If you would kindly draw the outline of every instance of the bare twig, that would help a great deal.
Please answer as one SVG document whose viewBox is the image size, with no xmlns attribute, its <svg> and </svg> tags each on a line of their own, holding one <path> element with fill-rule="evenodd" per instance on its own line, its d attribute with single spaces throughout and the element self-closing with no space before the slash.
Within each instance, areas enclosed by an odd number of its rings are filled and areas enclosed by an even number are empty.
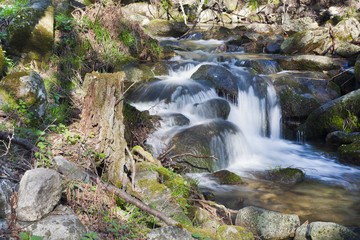
<svg viewBox="0 0 360 240">
<path fill-rule="evenodd" d="M 211 158 L 217 161 L 219 160 L 218 158 L 213 155 L 207 156 L 200 156 L 190 153 L 184 153 L 180 154 L 177 154 L 170 157 L 171 158 L 176 158 L 186 156 L 191 156 L 197 158 Z"/>
<path fill-rule="evenodd" d="M 6 149 L 5 153 L 0 156 L 3 157 L 7 155 L 9 151 L 11 144 L 11 142 L 14 138 L 14 129 L 12 129 L 12 133 L 10 136 L 10 133 L 7 137 L 8 141 L 6 144 L 5 140 L 0 141 L 4 144 L 4 145 Z"/>
<path fill-rule="evenodd" d="M 131 162 L 132 171 L 131 176 L 131 188 L 133 192 L 134 190 L 135 176 L 136 172 L 135 174 L 136 169 L 135 166 L 135 161 L 131 152 L 128 147 L 127 145 L 125 148 L 130 158 Z"/>
</svg>

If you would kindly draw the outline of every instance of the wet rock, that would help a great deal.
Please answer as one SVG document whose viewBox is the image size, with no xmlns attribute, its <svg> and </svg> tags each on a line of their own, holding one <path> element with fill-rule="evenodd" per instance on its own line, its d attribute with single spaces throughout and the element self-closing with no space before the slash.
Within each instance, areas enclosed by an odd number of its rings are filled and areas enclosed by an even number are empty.
<svg viewBox="0 0 360 240">
<path fill-rule="evenodd" d="M 224 99 L 220 98 L 215 98 L 217 99 L 211 99 L 201 103 L 194 104 L 191 110 L 191 113 L 196 114 L 200 116 L 208 119 L 215 118 L 221 118 L 225 120 L 228 118 L 230 111 L 231 108 L 229 102 Z"/>
<path fill-rule="evenodd" d="M 301 32 L 306 30 L 315 29 L 319 27 L 317 23 L 312 18 L 308 17 L 303 17 L 305 18 L 292 19 L 288 20 L 284 25 L 283 23 L 283 28 L 287 35 L 291 36 L 292 35 L 298 32 Z"/>
<path fill-rule="evenodd" d="M 338 148 L 339 155 L 340 157 L 340 161 L 357 165 L 360 165 L 360 140 L 359 140 L 347 145 L 343 145 Z"/>
<path fill-rule="evenodd" d="M 73 212 L 68 208 L 61 205 L 56 208 L 54 212 L 45 218 L 28 226 L 25 230 L 30 232 L 33 235 L 39 236 L 49 240 L 80 240 L 87 231 L 81 222 Z"/>
<path fill-rule="evenodd" d="M 243 181 L 241 177 L 240 177 L 236 174 L 227 170 L 221 170 L 210 174 L 210 177 L 217 179 L 217 180 L 220 184 L 227 185 L 240 185 L 245 183 L 245 181 Z"/>
<path fill-rule="evenodd" d="M 178 22 L 165 20 L 161 19 L 155 19 L 157 20 L 153 20 L 146 26 L 148 31 L 150 35 L 154 36 L 167 37 L 179 37 L 186 33 L 189 29 L 189 27 L 182 22 Z"/>
<path fill-rule="evenodd" d="M 354 70 L 355 78 L 359 84 L 360 82 L 360 57 L 358 57 L 355 63 Z"/>
<path fill-rule="evenodd" d="M 35 117 L 42 117 L 44 116 L 47 104 L 47 94 L 43 80 L 38 73 L 34 72 L 15 72 L 17 73 L 12 73 L 3 78 L 0 84 L 0 99 L 1 97 L 8 103 L 13 103 L 17 105 L 21 99 L 25 103 L 28 111 L 33 113 Z"/>
<path fill-rule="evenodd" d="M 16 211 L 17 219 L 21 221 L 35 221 L 40 219 L 53 210 L 54 206 L 59 202 L 61 195 L 62 188 L 60 175 L 55 171 L 50 169 L 38 168 L 39 169 L 30 170 L 26 171 L 20 182 L 18 194 L 18 201 Z"/>
<path fill-rule="evenodd" d="M 251 231 L 264 239 L 280 239 L 288 237 L 295 232 L 296 228 L 300 225 L 300 220 L 298 216 L 293 214 L 284 214 L 263 209 L 255 207 L 250 206 L 240 209 L 236 217 L 235 225 L 245 227 Z"/>
<path fill-rule="evenodd" d="M 190 153 L 199 156 L 210 156 L 214 154 L 217 155 L 213 151 L 213 144 L 216 144 L 217 151 L 222 151 L 226 152 L 224 143 L 225 135 L 232 134 L 237 134 L 239 130 L 236 126 L 229 122 L 224 120 L 217 119 L 205 124 L 197 125 L 186 129 L 183 131 L 178 133 L 173 137 L 168 146 L 176 146 L 174 150 L 170 152 L 169 156 L 184 153 Z M 226 164 L 211 158 L 198 158 L 191 156 L 184 156 L 176 158 L 186 166 L 191 169 L 192 172 L 212 172 L 218 169 L 222 164 Z"/>
<path fill-rule="evenodd" d="M 7 218 L 11 213 L 10 199 L 13 193 L 13 190 L 11 184 L 9 180 L 1 179 L 0 182 L 0 222 L 2 218 L 3 219 Z M 1 230 L 1 226 L 0 228 Z"/>
<path fill-rule="evenodd" d="M 295 55 L 297 56 L 287 57 L 280 57 L 276 59 L 279 63 L 282 69 L 287 70 L 296 70 L 317 71 L 323 71 L 336 69 L 340 69 L 341 67 L 341 62 L 336 61 L 332 58 L 324 56 L 308 55 Z"/>
<path fill-rule="evenodd" d="M 223 95 L 237 96 L 238 92 L 237 81 L 235 76 L 227 69 L 221 66 L 215 65 L 203 65 L 190 77 L 193 79 L 199 81 L 205 81 L 217 90 L 217 92 L 223 93 Z"/>
<path fill-rule="evenodd" d="M 276 169 L 276 168 L 266 172 L 265 177 L 265 179 L 279 183 L 289 185 L 294 185 L 301 182 L 305 179 L 305 175 L 302 170 L 295 168 L 284 168 Z"/>
<path fill-rule="evenodd" d="M 331 146 L 338 147 L 342 145 L 343 144 L 348 144 L 352 143 L 356 141 L 360 141 L 360 133 L 358 132 L 348 133 L 341 131 L 330 132 L 326 137 L 326 143 Z"/>
<path fill-rule="evenodd" d="M 147 239 L 150 240 L 191 240 L 193 239 L 191 233 L 187 231 L 187 230 L 183 228 L 179 228 L 174 226 L 170 226 L 166 227 L 163 227 L 154 229 L 147 235 Z"/>
<path fill-rule="evenodd" d="M 63 156 L 57 156 L 53 158 L 53 161 L 56 165 L 56 170 L 65 175 L 68 179 L 72 179 L 77 180 L 84 182 L 89 182 L 90 178 L 89 174 L 88 174 L 83 170 L 78 167 L 75 163 L 67 161 Z"/>
<path fill-rule="evenodd" d="M 145 82 L 155 79 L 154 78 L 154 74 L 150 68 L 144 64 L 140 64 L 133 62 L 128 62 L 124 65 L 120 65 L 115 67 L 114 72 L 117 72 L 122 71 L 125 73 L 126 77 L 125 81 L 128 82 L 129 87 L 130 85 L 129 83 L 146 81 Z"/>
<path fill-rule="evenodd" d="M 355 76 L 353 71 L 348 71 L 344 72 L 341 70 L 334 70 L 328 72 L 329 76 L 332 78 L 332 82 L 333 82 L 338 85 L 341 91 L 341 95 L 344 95 L 352 91 L 356 90 L 356 81 Z"/>
<path fill-rule="evenodd" d="M 317 72 L 308 72 L 304 73 L 300 72 L 293 72 L 290 74 L 280 74 L 272 75 L 273 83 L 276 91 L 279 97 L 283 117 L 289 118 L 298 117 L 306 117 L 317 108 L 326 103 L 340 96 L 340 92 L 337 85 L 327 80 L 328 78 L 325 74 Z"/>
<path fill-rule="evenodd" d="M 250 67 L 258 74 L 266 74 L 264 75 L 273 74 L 282 71 L 282 70 L 279 64 L 275 61 L 264 59 L 254 59 L 256 60 L 245 61 L 247 62 L 243 65 L 249 67 Z"/>
<path fill-rule="evenodd" d="M 211 201 L 215 201 L 215 197 L 214 193 L 210 192 L 209 192 L 205 191 L 207 192 L 202 192 L 203 195 L 205 199 Z"/>
<path fill-rule="evenodd" d="M 190 121 L 188 118 L 183 115 L 179 113 L 175 113 L 171 114 L 165 115 L 160 116 L 164 119 L 164 118 L 168 119 L 169 125 L 172 126 L 182 126 L 189 125 Z"/>
<path fill-rule="evenodd" d="M 305 225 L 300 226 L 296 231 L 295 237 L 294 240 L 305 240 L 309 239 L 316 240 L 330 239 L 335 240 L 354 240 L 359 239 L 360 236 L 356 234 L 347 228 L 341 225 L 335 223 L 329 222 L 312 222 L 311 224 Z"/>
<path fill-rule="evenodd" d="M 266 44 L 265 50 L 264 48 L 265 53 L 272 54 L 276 54 L 280 53 L 281 49 L 281 43 L 277 42 L 275 43 L 271 43 L 267 45 Z"/>
<path fill-rule="evenodd" d="M 169 73 L 169 68 L 166 63 L 162 62 L 157 62 L 149 65 L 150 68 L 156 76 L 164 75 L 168 75 Z"/>
<path fill-rule="evenodd" d="M 336 48 L 336 54 L 337 54 L 342 57 L 347 58 L 355 56 L 360 53 L 360 46 L 347 42 L 343 42 L 338 46 Z"/>
<path fill-rule="evenodd" d="M 254 239 L 254 237 L 252 233 L 250 231 L 243 227 L 226 225 L 223 225 L 218 228 L 218 229 L 216 237 L 216 240 L 236 240 L 240 239 L 245 240 L 250 240 Z"/>
<path fill-rule="evenodd" d="M 331 101 L 320 107 L 310 114 L 305 123 L 304 128 L 307 139 L 317 138 L 321 137 L 325 137 L 328 133 L 336 131 L 342 131 L 344 124 L 344 120 L 349 117 L 349 112 L 357 117 L 360 113 L 360 109 L 356 106 L 360 106 L 360 90 L 356 90 L 345 95 L 341 97 Z"/>
<path fill-rule="evenodd" d="M 54 10 L 50 0 L 30 0 L 26 7 L 22 9 L 17 13 L 17 17 L 13 18 L 8 27 L 7 30 L 9 46 L 9 52 L 23 58 L 26 64 L 32 60 L 37 60 L 46 63 L 52 53 L 52 49 L 54 44 Z"/>
</svg>

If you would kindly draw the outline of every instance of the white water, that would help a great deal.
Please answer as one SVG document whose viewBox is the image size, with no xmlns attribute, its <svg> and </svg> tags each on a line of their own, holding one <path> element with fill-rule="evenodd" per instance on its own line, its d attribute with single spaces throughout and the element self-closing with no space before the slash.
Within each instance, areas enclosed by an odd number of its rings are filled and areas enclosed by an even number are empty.
<svg viewBox="0 0 360 240">
<path fill-rule="evenodd" d="M 316 150 L 309 145 L 301 145 L 281 138 L 281 112 L 274 88 L 268 83 L 266 98 L 259 98 L 252 86 L 239 89 L 237 104 L 231 103 L 231 111 L 227 120 L 234 124 L 240 129 L 240 133 L 227 135 L 225 139 L 211 139 L 212 149 L 213 154 L 219 158 L 222 163 L 219 167 L 228 169 L 242 176 L 252 177 L 253 171 L 263 171 L 280 166 L 285 167 L 293 167 L 302 169 L 308 177 L 331 183 L 339 184 L 351 189 L 359 189 L 360 168 L 343 165 L 334 158 L 330 158 L 322 152 Z M 167 101 L 156 98 L 150 101 L 132 103 L 140 110 L 149 110 L 151 114 L 165 116 L 178 112 L 190 120 L 189 126 L 177 126 L 173 120 L 164 118 L 161 122 L 161 127 L 151 135 L 147 142 L 152 148 L 155 155 L 162 153 L 173 136 L 177 133 L 189 127 L 211 121 L 200 114 L 194 113 L 193 105 L 218 97 L 214 89 L 203 86 L 189 77 L 203 64 L 219 64 L 226 65 L 239 80 L 245 83 L 252 81 L 248 77 L 246 68 L 235 66 L 232 62 L 218 63 L 208 52 L 204 54 L 209 62 L 198 62 L 193 65 L 193 59 L 186 59 L 183 51 L 182 57 L 177 57 L 171 60 L 189 64 L 181 67 L 176 71 L 171 71 L 168 76 L 158 76 L 162 80 L 152 84 L 148 87 L 160 86 L 161 92 L 171 89 L 171 97 Z M 200 41 L 195 44 L 208 45 L 219 44 L 222 42 L 212 41 Z M 200 182 L 209 186 L 209 181 L 202 175 L 198 175 Z M 199 52 L 204 50 L 196 50 Z"/>
</svg>

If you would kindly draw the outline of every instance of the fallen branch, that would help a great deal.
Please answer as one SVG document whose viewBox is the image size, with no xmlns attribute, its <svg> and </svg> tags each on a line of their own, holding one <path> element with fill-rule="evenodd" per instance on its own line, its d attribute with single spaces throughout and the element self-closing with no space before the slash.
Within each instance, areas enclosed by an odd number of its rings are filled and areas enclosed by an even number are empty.
<svg viewBox="0 0 360 240">
<path fill-rule="evenodd" d="M 213 155 L 207 156 L 200 156 L 190 153 L 183 153 L 181 154 L 177 154 L 170 157 L 171 159 L 185 156 L 191 156 L 197 158 L 211 158 L 217 161 L 219 160 L 218 158 Z"/>
<path fill-rule="evenodd" d="M 355 68 L 353 67 L 351 67 L 339 73 L 332 77 L 329 81 L 331 81 L 335 79 L 337 77 L 341 75 L 346 72 L 351 70 Z"/>
<path fill-rule="evenodd" d="M 23 147 L 28 150 L 33 150 L 35 147 L 32 143 L 25 139 L 20 138 L 16 137 L 13 137 L 11 140 L 12 143 L 19 145 Z M 13 134 L 11 134 L 4 132 L 0 132 L 0 140 L 2 140 L 8 142 L 9 142 L 12 135 Z"/>
</svg>

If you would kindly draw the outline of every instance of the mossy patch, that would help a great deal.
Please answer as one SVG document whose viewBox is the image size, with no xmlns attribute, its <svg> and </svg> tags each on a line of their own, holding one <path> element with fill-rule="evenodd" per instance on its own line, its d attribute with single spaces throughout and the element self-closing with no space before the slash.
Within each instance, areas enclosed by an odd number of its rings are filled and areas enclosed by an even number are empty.
<svg viewBox="0 0 360 240">
<path fill-rule="evenodd" d="M 220 184 L 229 185 L 238 185 L 246 183 L 244 182 L 241 177 L 236 174 L 226 170 L 222 170 L 211 174 L 210 176 L 216 178 L 219 182 Z"/>
<path fill-rule="evenodd" d="M 360 165 L 360 141 L 356 141 L 352 143 L 347 145 L 343 145 L 338 148 L 338 151 L 340 158 L 341 161 L 348 162 L 356 165 Z"/>
<path fill-rule="evenodd" d="M 246 240 L 250 240 L 254 239 L 254 237 L 252 233 L 248 230 L 247 229 L 242 227 L 236 226 L 223 225 L 218 228 L 218 232 L 216 236 L 216 240 L 235 240 L 239 239 Z"/>
</svg>

